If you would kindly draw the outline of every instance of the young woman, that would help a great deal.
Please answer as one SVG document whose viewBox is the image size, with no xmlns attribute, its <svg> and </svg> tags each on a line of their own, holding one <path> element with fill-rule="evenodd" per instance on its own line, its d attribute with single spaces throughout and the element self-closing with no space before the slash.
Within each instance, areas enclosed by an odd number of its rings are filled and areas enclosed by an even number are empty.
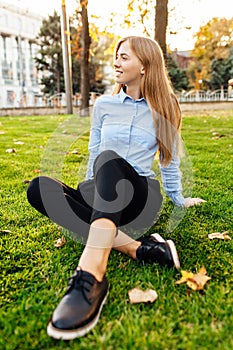
<svg viewBox="0 0 233 350">
<path fill-rule="evenodd" d="M 85 181 L 79 184 L 78 188 L 74 189 L 57 180 L 43 176 L 32 180 L 28 188 L 28 200 L 36 209 L 57 223 L 80 235 L 86 242 L 76 270 L 70 280 L 66 293 L 54 312 L 47 329 L 48 334 L 53 337 L 69 340 L 86 334 L 97 322 L 108 293 L 108 283 L 105 275 L 110 251 L 114 248 L 140 261 L 159 264 L 163 266 L 179 268 L 179 260 L 175 245 L 171 240 L 166 241 L 156 233 L 139 241 L 134 239 L 136 234 L 144 232 L 152 226 L 157 217 L 162 201 L 159 184 L 151 168 L 155 153 L 159 151 L 163 188 L 176 206 L 187 206 L 198 205 L 204 200 L 197 198 L 183 198 L 179 168 L 179 135 L 181 116 L 179 105 L 171 87 L 161 50 L 157 42 L 147 38 L 131 36 L 120 40 L 116 47 L 114 62 L 116 87 L 112 96 L 103 96 L 97 99 L 94 107 L 89 145 L 90 157 Z"/>
</svg>

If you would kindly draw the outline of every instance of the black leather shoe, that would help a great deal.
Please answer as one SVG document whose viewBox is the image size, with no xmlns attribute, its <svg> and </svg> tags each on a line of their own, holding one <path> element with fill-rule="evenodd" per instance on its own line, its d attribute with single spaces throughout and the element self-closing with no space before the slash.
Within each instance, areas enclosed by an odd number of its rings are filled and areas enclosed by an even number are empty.
<svg viewBox="0 0 233 350">
<path fill-rule="evenodd" d="M 83 336 L 93 328 L 97 323 L 103 306 L 107 298 L 108 290 L 108 283 L 105 275 L 102 282 L 98 282 L 94 276 L 88 272 L 77 269 L 70 279 L 68 287 L 66 292 L 53 314 L 51 322 L 48 324 L 47 331 L 48 335 L 56 339 L 70 340 L 79 337 Z"/>
<path fill-rule="evenodd" d="M 139 246 L 136 252 L 137 259 L 141 262 L 152 263 L 157 263 L 162 266 L 166 266 L 170 268 L 174 267 L 178 269 L 180 268 L 180 264 L 178 254 L 174 243 L 171 239 L 166 241 L 158 234 L 153 234 L 148 237 L 143 237 L 141 241 L 141 246 Z"/>
</svg>

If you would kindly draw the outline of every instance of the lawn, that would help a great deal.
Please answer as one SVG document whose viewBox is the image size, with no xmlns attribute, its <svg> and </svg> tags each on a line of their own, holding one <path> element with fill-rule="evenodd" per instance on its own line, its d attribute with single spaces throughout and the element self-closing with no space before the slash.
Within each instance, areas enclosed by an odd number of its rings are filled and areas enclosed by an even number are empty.
<svg viewBox="0 0 233 350">
<path fill-rule="evenodd" d="M 27 203 L 26 196 L 27 182 L 40 173 L 58 177 L 73 186 L 83 179 L 88 153 L 89 118 L 62 116 L 0 117 L 1 185 L 0 258 L 1 270 L 0 349 L 11 350 L 73 349 L 132 350 L 182 350 L 228 350 L 233 349 L 232 328 L 233 324 L 233 229 L 232 220 L 233 204 L 232 198 L 233 110 L 231 111 L 212 111 L 196 114 L 186 113 L 183 119 L 182 130 L 183 138 L 188 154 L 185 159 L 193 182 L 192 196 L 204 198 L 207 202 L 199 207 L 194 207 L 180 213 L 180 220 L 169 233 L 167 223 L 173 212 L 173 205 L 166 199 L 159 220 L 151 231 L 160 232 L 166 239 L 172 238 L 176 244 L 180 257 L 182 270 L 196 272 L 204 265 L 210 278 L 202 291 L 194 291 L 185 284 L 178 285 L 174 283 L 182 277 L 180 271 L 169 270 L 155 265 L 142 265 L 114 251 L 110 255 L 107 277 L 110 284 L 110 293 L 98 324 L 87 336 L 68 342 L 53 340 L 47 336 L 46 327 L 49 317 L 63 294 L 67 283 L 67 278 L 73 273 L 83 248 L 82 244 L 66 236 L 66 245 L 57 249 L 53 243 L 64 234 L 63 230 L 38 213 Z M 159 297 L 154 304 L 144 304 L 130 305 L 127 291 L 137 286 L 144 289 L 151 288 L 157 291 Z M 232 240 L 209 240 L 208 233 L 228 231 Z M 190 190 L 190 183 L 185 189 Z"/>
</svg>

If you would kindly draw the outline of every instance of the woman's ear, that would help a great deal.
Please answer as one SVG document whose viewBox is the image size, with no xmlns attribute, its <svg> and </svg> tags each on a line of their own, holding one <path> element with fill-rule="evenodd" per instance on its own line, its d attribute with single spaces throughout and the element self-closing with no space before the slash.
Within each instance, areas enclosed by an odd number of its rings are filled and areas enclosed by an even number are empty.
<svg viewBox="0 0 233 350">
<path fill-rule="evenodd" d="M 141 72 L 141 74 L 144 75 L 145 73 L 145 69 L 142 65 Z"/>
</svg>

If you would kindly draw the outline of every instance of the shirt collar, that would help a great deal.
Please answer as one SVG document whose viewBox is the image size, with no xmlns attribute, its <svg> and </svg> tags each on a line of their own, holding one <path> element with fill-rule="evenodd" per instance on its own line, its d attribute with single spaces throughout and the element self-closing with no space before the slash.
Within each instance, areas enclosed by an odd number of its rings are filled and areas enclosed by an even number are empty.
<svg viewBox="0 0 233 350">
<path fill-rule="evenodd" d="M 123 91 L 123 87 L 120 91 L 119 96 L 121 103 L 125 103 L 123 102 L 127 99 L 133 100 L 134 101 L 132 97 L 126 94 L 124 90 Z M 146 100 L 143 98 L 141 98 L 136 101 L 139 101 Z"/>
</svg>

